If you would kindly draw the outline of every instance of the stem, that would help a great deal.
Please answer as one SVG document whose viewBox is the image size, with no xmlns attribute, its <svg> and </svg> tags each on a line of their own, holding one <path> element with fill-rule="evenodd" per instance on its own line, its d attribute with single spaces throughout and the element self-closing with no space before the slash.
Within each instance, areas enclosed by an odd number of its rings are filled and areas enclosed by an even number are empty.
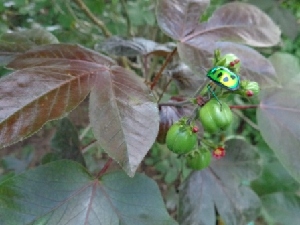
<svg viewBox="0 0 300 225">
<path fill-rule="evenodd" d="M 254 129 L 259 131 L 260 130 L 257 124 L 256 124 L 247 117 L 241 112 L 239 110 L 233 109 L 232 111 L 238 116 L 251 126 L 253 129 L 254 127 Z"/>
<path fill-rule="evenodd" d="M 169 81 L 168 81 L 163 89 L 162 93 L 160 94 L 158 99 L 157 102 L 161 102 L 160 101 L 162 98 L 164 94 L 164 93 L 167 89 L 172 80 L 172 78 L 170 78 Z"/>
<path fill-rule="evenodd" d="M 165 69 L 168 64 L 177 51 L 177 48 L 174 48 L 174 49 L 167 57 L 164 63 L 157 74 L 154 78 L 152 83 L 150 87 L 150 88 L 152 91 L 155 85 L 156 85 L 160 78 L 164 69 Z"/>
<path fill-rule="evenodd" d="M 108 29 L 105 25 L 103 21 L 99 20 L 89 9 L 82 0 L 74 0 L 74 1 L 85 14 L 100 28 L 105 36 L 108 37 L 110 37 L 112 35 Z"/>
<path fill-rule="evenodd" d="M 254 108 L 258 108 L 258 105 L 231 105 L 230 108 L 233 109 L 247 109 Z"/>
<path fill-rule="evenodd" d="M 126 1 L 124 0 L 120 0 L 122 6 L 124 11 L 124 15 L 126 19 L 127 27 L 127 36 L 130 37 L 131 35 L 131 22 L 129 16 L 129 14 L 127 8 Z"/>
<path fill-rule="evenodd" d="M 93 140 L 93 141 L 89 143 L 89 144 L 82 147 L 81 150 L 82 154 L 84 154 L 92 148 L 96 146 L 97 145 L 97 141 L 95 140 Z"/>
<path fill-rule="evenodd" d="M 98 178 L 102 176 L 108 169 L 113 161 L 112 158 L 109 158 L 103 167 L 100 171 L 97 176 Z"/>
</svg>

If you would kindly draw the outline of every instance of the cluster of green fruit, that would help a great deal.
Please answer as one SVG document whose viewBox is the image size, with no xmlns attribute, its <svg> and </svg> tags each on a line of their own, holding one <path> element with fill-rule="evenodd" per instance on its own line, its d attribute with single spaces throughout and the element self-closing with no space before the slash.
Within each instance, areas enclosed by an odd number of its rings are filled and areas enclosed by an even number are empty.
<svg viewBox="0 0 300 225">
<path fill-rule="evenodd" d="M 170 128 L 167 133 L 166 140 L 166 144 L 169 149 L 173 152 L 177 154 L 186 155 L 186 159 L 187 165 L 191 168 L 196 170 L 200 170 L 205 168 L 209 166 L 211 159 L 212 154 L 207 148 L 201 147 L 195 150 L 195 146 L 197 145 L 198 138 L 197 134 L 198 130 L 197 126 L 189 124 L 189 120 L 185 118 L 181 118 L 180 120 L 173 124 Z M 197 115 L 198 120 L 200 121 L 205 131 L 210 133 L 214 133 L 218 131 L 226 129 L 231 123 L 233 118 L 231 110 L 225 102 L 221 102 L 222 104 L 222 110 L 219 103 L 216 99 L 211 99 L 202 107 L 198 110 Z"/>
<path fill-rule="evenodd" d="M 198 139 L 197 133 L 198 129 L 191 121 L 196 120 L 200 121 L 205 132 L 213 134 L 226 129 L 231 123 L 233 119 L 232 111 L 226 102 L 219 100 L 217 96 L 211 88 L 210 83 L 207 88 L 214 97 L 202 105 L 197 109 L 196 114 L 192 116 L 193 119 L 182 118 L 171 126 L 167 133 L 166 140 L 167 147 L 172 151 L 177 154 L 185 155 L 186 157 L 187 164 L 191 169 L 200 170 L 209 166 L 212 154 L 206 147 L 200 147 L 196 148 Z M 240 77 L 235 73 L 238 73 L 240 69 L 240 61 L 234 54 L 227 54 L 223 57 L 221 57 L 219 51 L 215 51 L 215 58 L 214 65 L 216 66 L 207 72 L 207 77 L 213 82 L 222 88 L 232 91 L 245 97 L 250 97 L 257 94 L 259 91 L 259 85 L 255 82 L 245 80 L 240 82 Z M 225 152 L 224 147 L 216 147 L 218 157 L 224 156 Z M 198 103 L 196 99 L 194 103 Z"/>
</svg>

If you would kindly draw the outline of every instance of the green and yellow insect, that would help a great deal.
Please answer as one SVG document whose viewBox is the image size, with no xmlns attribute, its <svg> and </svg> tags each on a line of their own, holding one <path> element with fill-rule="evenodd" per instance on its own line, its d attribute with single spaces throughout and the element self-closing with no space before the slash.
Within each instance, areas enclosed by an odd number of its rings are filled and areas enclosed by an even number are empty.
<svg viewBox="0 0 300 225">
<path fill-rule="evenodd" d="M 228 90 L 234 91 L 238 89 L 239 87 L 240 81 L 240 77 L 227 68 L 222 66 L 216 66 L 208 71 L 207 73 L 207 77 L 218 85 Z"/>
<path fill-rule="evenodd" d="M 207 77 L 215 83 L 221 87 L 231 91 L 234 91 L 238 89 L 239 87 L 240 81 L 240 77 L 236 74 L 227 68 L 222 66 L 217 66 L 215 67 L 214 67 L 207 72 Z M 207 87 L 209 91 L 212 94 L 220 104 L 222 108 L 222 105 L 219 100 L 215 94 L 213 90 L 211 90 L 211 86 L 209 83 Z"/>
</svg>

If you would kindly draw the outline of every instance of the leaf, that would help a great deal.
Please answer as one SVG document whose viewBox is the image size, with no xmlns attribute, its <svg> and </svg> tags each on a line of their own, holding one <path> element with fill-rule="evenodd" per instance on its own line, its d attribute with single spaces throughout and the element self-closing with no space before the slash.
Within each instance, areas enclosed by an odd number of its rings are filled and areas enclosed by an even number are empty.
<svg viewBox="0 0 300 225">
<path fill-rule="evenodd" d="M 280 30 L 276 24 L 262 11 L 256 7 L 245 3 L 237 2 L 229 3 L 222 6 L 213 13 L 210 19 L 193 30 L 190 34 L 185 37 L 180 39 L 181 42 L 195 47 L 204 42 L 212 43 L 218 41 L 232 41 L 258 47 L 269 47 L 278 44 L 280 40 Z"/>
<path fill-rule="evenodd" d="M 179 223 L 182 225 L 190 224 L 197 225 L 214 225 L 216 220 L 216 210 L 225 224 L 235 225 L 242 224 L 246 224 L 257 217 L 260 209 L 260 201 L 258 196 L 245 184 L 259 175 L 260 169 L 257 162 L 258 157 L 253 147 L 241 139 L 230 139 L 225 144 L 225 148 L 227 152 L 225 157 L 220 160 L 214 160 L 208 169 L 195 172 L 188 178 L 184 184 L 180 193 Z"/>
<path fill-rule="evenodd" d="M 154 142 L 158 132 L 159 122 L 159 118 L 157 104 L 153 100 L 146 85 L 132 72 L 118 66 L 112 66 L 95 80 L 93 88 L 90 95 L 90 102 L 89 111 L 91 124 L 94 134 L 100 145 L 108 154 L 111 157 L 119 163 L 129 176 L 133 176 L 136 169 Z"/>
<path fill-rule="evenodd" d="M 165 208 L 159 189 L 154 181 L 141 174 L 136 174 L 135 178 L 130 178 L 121 172 L 117 172 L 106 174 L 99 180 L 92 177 L 81 165 L 71 161 L 63 160 L 50 163 L 12 178 L 4 180 L 0 185 L 0 201 L 1 205 L 0 216 L 1 218 L 0 225 L 13 224 L 50 224 L 61 225 L 66 224 L 73 225 L 89 224 L 91 225 L 106 224 L 117 225 L 115 224 L 164 225 L 175 225 L 176 223 L 168 214 Z"/>
<path fill-rule="evenodd" d="M 53 44 L 59 43 L 59 42 L 56 37 L 44 29 L 36 28 L 37 29 L 32 29 L 10 33 L 3 34 L 0 39 L 0 64 L 1 66 L 5 65 L 15 58 L 18 55 L 30 49 L 40 45 Z"/>
<path fill-rule="evenodd" d="M 142 55 L 153 54 L 166 57 L 169 53 L 173 51 L 175 44 L 172 43 L 162 44 L 157 43 L 151 40 L 149 40 L 139 37 L 133 38 L 129 40 L 126 40 L 120 37 L 114 36 L 101 43 L 96 46 L 96 49 L 99 50 L 106 52 L 106 53 L 115 55 L 120 56 L 135 56 Z"/>
<path fill-rule="evenodd" d="M 253 181 L 251 184 L 252 189 L 260 196 L 269 194 L 271 193 L 283 191 L 284 192 L 293 192 L 298 190 L 299 188 L 299 183 L 298 183 L 293 179 L 279 162 L 277 159 L 270 162 L 268 162 L 263 165 L 263 170 L 261 175 L 258 179 Z"/>
<path fill-rule="evenodd" d="M 285 85 L 284 88 L 276 87 L 266 89 L 261 91 L 261 102 L 257 111 L 257 120 L 262 136 L 266 142 L 274 151 L 278 159 L 292 176 L 299 182 L 300 180 L 300 166 L 299 162 L 300 158 L 300 153 L 299 149 L 300 143 L 300 131 L 299 127 L 300 105 L 299 99 L 300 93 L 299 87 L 300 81 L 299 76 Z"/>
<path fill-rule="evenodd" d="M 60 159 L 70 159 L 78 162 L 85 166 L 85 162 L 82 154 L 80 148 L 80 143 L 77 130 L 70 120 L 67 118 L 62 118 L 54 136 L 51 141 L 51 147 L 54 149 L 55 153 L 59 153 Z"/>
<path fill-rule="evenodd" d="M 193 31 L 197 27 L 198 23 L 200 17 L 208 6 L 210 1 L 208 0 L 158 0 L 157 2 L 156 15 L 158 24 L 164 33 L 170 37 L 176 40 L 180 40 Z"/>
<path fill-rule="evenodd" d="M 35 132 L 39 129 L 48 121 L 62 117 L 75 108 L 89 93 L 94 83 L 96 76 L 101 76 L 106 65 L 113 65 L 112 60 L 93 51 L 74 45 L 55 44 L 53 45 L 41 46 L 18 56 L 8 65 L 11 68 L 20 69 L 0 79 L 0 146 L 3 147 L 27 137 Z"/>
<path fill-rule="evenodd" d="M 230 53 L 235 54 L 241 61 L 241 70 L 240 75 L 242 79 L 247 79 L 258 82 L 262 87 L 273 86 L 277 83 L 276 73 L 271 63 L 263 56 L 252 48 L 242 45 L 234 43 L 228 42 L 217 42 L 213 43 L 203 43 L 196 48 L 190 46 L 182 43 L 178 43 L 178 51 L 181 59 L 190 66 L 190 67 L 195 73 L 200 74 L 204 72 L 204 68 L 207 70 L 212 67 L 213 53 L 215 49 L 219 49 L 223 55 Z"/>
<path fill-rule="evenodd" d="M 294 225 L 299 224 L 300 218 L 299 214 L 300 206 L 300 197 L 295 194 L 291 193 L 284 193 L 278 192 L 280 193 L 275 193 L 267 195 L 262 197 L 263 211 L 267 214 L 269 218 L 271 217 L 273 221 L 277 224 L 284 225 Z"/>
<path fill-rule="evenodd" d="M 275 69 L 277 74 L 277 78 L 279 82 L 282 86 L 284 86 L 294 78 L 299 77 L 300 73 L 300 68 L 299 59 L 293 55 L 286 53 L 281 52 L 277 52 L 272 55 L 269 58 Z"/>
</svg>

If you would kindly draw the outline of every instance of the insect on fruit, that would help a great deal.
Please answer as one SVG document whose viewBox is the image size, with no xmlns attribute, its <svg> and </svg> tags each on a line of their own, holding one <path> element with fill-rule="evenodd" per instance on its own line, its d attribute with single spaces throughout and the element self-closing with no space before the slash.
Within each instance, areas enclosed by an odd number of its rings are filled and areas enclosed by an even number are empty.
<svg viewBox="0 0 300 225">
<path fill-rule="evenodd" d="M 234 91 L 238 89 L 239 87 L 240 81 L 240 77 L 227 68 L 222 66 L 218 66 L 214 67 L 207 72 L 207 77 L 212 81 L 221 87 L 231 91 Z M 215 94 L 213 90 L 211 90 L 211 86 L 209 83 L 207 87 L 211 94 L 214 96 L 221 106 L 223 106 L 222 105 Z"/>
<path fill-rule="evenodd" d="M 227 68 L 222 66 L 216 66 L 207 72 L 207 77 L 218 85 L 225 89 L 233 91 L 238 89 L 239 87 L 240 81 L 240 77 L 236 74 L 231 71 Z"/>
</svg>

